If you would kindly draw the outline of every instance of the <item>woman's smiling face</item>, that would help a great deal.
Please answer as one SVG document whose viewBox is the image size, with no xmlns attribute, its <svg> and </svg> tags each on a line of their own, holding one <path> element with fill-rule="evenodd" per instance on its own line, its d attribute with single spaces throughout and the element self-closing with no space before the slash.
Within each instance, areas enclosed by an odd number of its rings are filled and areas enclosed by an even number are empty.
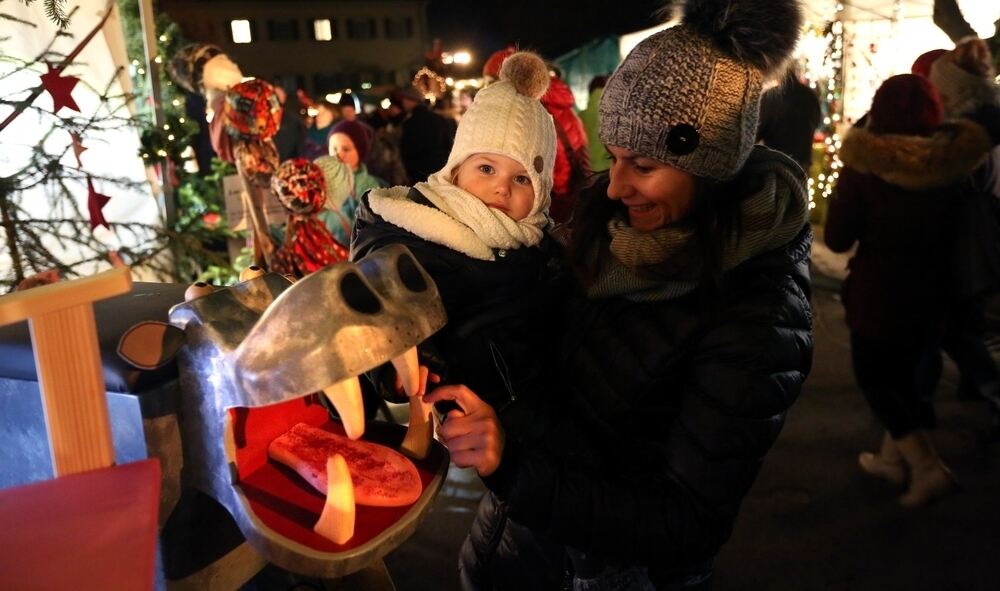
<svg viewBox="0 0 1000 591">
<path fill-rule="evenodd" d="M 610 182 L 607 192 L 609 198 L 620 202 L 627 208 L 630 226 L 641 232 L 649 232 L 683 220 L 691 210 L 696 192 L 696 177 L 690 173 L 653 159 L 636 154 L 627 149 L 615 146 L 606 146 L 612 161 L 609 173 Z"/>
</svg>

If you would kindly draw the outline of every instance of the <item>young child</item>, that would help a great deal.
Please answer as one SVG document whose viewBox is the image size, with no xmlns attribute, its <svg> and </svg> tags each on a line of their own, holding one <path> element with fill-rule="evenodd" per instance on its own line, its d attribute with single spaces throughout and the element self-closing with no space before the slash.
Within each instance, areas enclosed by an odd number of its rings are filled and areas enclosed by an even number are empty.
<svg viewBox="0 0 1000 591">
<path fill-rule="evenodd" d="M 339 205 L 339 211 L 349 229 L 353 224 L 360 197 L 370 189 L 387 187 L 387 183 L 381 179 L 370 174 L 365 164 L 374 132 L 363 122 L 342 120 L 331 127 L 329 139 L 329 154 L 337 158 L 352 170 L 354 182 L 353 190 Z M 332 212 L 327 212 L 323 217 L 337 241 L 347 244 L 350 238 L 341 219 Z"/>
<path fill-rule="evenodd" d="M 542 378 L 547 329 L 554 325 L 541 283 L 554 280 L 554 244 L 546 235 L 556 140 L 552 119 L 538 100 L 548 85 L 548 72 L 544 62 L 534 53 L 522 52 L 509 57 L 501 73 L 501 81 L 479 92 L 459 124 L 450 157 L 443 169 L 413 187 L 375 189 L 362 199 L 353 233 L 351 253 L 352 260 L 393 242 L 406 245 L 435 281 L 449 318 L 446 326 L 421 347 L 421 361 L 448 381 L 481 389 L 505 424 L 516 423 L 525 405 L 513 404 L 526 383 Z"/>
</svg>

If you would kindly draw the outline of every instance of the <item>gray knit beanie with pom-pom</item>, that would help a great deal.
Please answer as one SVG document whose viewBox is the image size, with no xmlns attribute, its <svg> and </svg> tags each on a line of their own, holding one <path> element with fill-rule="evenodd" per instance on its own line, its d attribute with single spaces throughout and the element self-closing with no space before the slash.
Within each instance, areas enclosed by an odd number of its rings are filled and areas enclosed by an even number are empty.
<svg viewBox="0 0 1000 591">
<path fill-rule="evenodd" d="M 600 104 L 600 138 L 604 142 L 665 163 L 698 176 L 719 180 L 733 177 L 743 166 L 755 142 L 763 80 L 776 76 L 796 45 L 802 21 L 801 10 L 797 0 L 686 0 L 681 24 L 652 35 L 635 47 L 609 79 Z"/>
<path fill-rule="evenodd" d="M 499 154 L 516 160 L 524 167 L 532 181 L 536 199 L 531 212 L 543 211 L 548 208 L 553 180 L 553 170 L 556 151 L 556 138 L 553 120 L 539 100 L 548 88 L 549 80 L 548 67 L 539 56 L 530 52 L 522 51 L 513 54 L 504 61 L 499 74 L 500 81 L 488 86 L 477 93 L 473 104 L 463 116 L 457 130 L 454 143 L 446 165 L 438 174 L 449 179 L 456 168 L 472 155 L 482 153 Z"/>
</svg>

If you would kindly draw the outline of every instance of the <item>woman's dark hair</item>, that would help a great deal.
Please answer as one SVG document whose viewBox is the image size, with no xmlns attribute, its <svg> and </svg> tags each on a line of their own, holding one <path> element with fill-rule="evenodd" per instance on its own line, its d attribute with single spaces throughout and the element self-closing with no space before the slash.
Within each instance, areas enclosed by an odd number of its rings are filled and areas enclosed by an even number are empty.
<svg viewBox="0 0 1000 591">
<path fill-rule="evenodd" d="M 681 279 L 698 281 L 699 287 L 714 291 L 719 285 L 724 269 L 724 256 L 728 245 L 737 244 L 742 232 L 739 203 L 755 189 L 746 180 L 718 181 L 696 177 L 696 192 L 690 213 L 681 223 L 692 231 L 692 239 L 683 250 L 669 260 L 639 269 L 641 274 L 652 279 Z M 610 199 L 607 195 L 610 180 L 608 171 L 594 176 L 591 182 L 581 193 L 573 213 L 568 254 L 571 263 L 583 282 L 588 285 L 594 281 L 610 255 L 610 236 L 607 228 L 608 222 L 617 211 L 627 218 L 627 208 L 618 200 Z"/>
</svg>

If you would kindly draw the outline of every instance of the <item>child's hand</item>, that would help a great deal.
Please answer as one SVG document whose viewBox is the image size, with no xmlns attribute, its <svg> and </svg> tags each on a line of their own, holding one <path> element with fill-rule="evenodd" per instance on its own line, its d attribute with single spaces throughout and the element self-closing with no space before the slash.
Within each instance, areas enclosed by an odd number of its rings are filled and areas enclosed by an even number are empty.
<svg viewBox="0 0 1000 591">
<path fill-rule="evenodd" d="M 428 381 L 433 384 L 439 384 L 442 378 L 437 374 L 431 372 L 427 366 L 419 365 L 419 386 L 418 390 L 414 395 L 422 396 L 426 394 Z M 395 371 L 395 381 L 394 383 L 397 394 L 407 397 L 403 384 L 402 379 L 399 373 Z"/>
<path fill-rule="evenodd" d="M 464 385 L 447 385 L 438 387 L 424 397 L 424 402 L 433 403 L 443 401 L 454 401 L 459 408 L 448 412 L 446 421 L 439 426 L 437 432 L 440 438 L 450 451 L 452 461 L 459 467 L 474 467 L 482 478 L 494 472 L 500 464 L 505 442 L 505 436 L 496 414 L 492 408 Z"/>
</svg>

